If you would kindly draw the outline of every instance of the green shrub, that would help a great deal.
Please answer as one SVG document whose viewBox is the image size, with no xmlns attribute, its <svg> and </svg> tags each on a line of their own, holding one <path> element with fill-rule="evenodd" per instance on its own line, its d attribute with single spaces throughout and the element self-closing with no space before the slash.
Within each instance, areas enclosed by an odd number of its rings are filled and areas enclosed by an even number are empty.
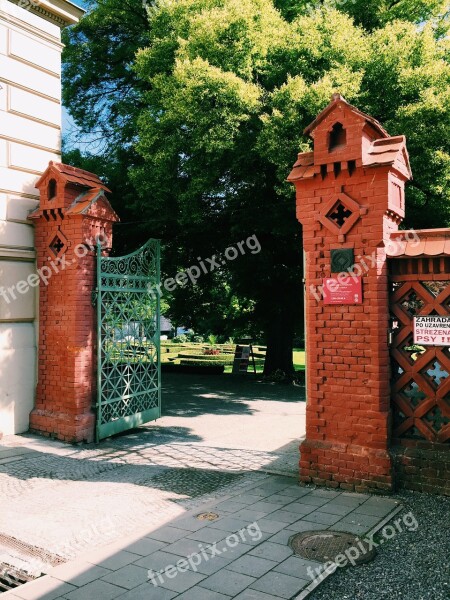
<svg viewBox="0 0 450 600">
<path fill-rule="evenodd" d="M 185 343 L 189 340 L 188 339 L 187 335 L 183 334 L 179 334 L 181 335 L 176 336 L 173 338 L 173 342 L 178 343 Z"/>
<path fill-rule="evenodd" d="M 224 366 L 222 365 L 224 364 L 219 361 L 206 360 L 188 359 L 181 359 L 180 361 L 180 365 L 185 366 L 189 366 L 206 367 L 210 366 L 211 367 Z"/>
<path fill-rule="evenodd" d="M 178 355 L 180 359 L 184 359 L 200 361 L 216 361 L 226 363 L 233 362 L 233 356 L 226 354 L 212 355 L 194 354 L 183 352 Z"/>
<path fill-rule="evenodd" d="M 165 353 L 161 355 L 161 358 L 162 362 L 167 362 L 175 360 L 178 358 L 178 353 Z"/>
<path fill-rule="evenodd" d="M 195 349 L 189 350 L 191 349 L 182 349 L 177 355 L 181 358 L 193 358 L 199 357 L 197 358 L 202 358 L 204 355 L 197 350 Z"/>
<path fill-rule="evenodd" d="M 161 365 L 163 372 L 185 373 L 200 374 L 214 374 L 218 375 L 223 374 L 225 367 L 222 365 L 213 364 L 211 365 L 200 364 L 202 365 L 194 364 L 185 365 L 179 364 L 169 363 L 165 363 Z"/>
<path fill-rule="evenodd" d="M 185 345 L 177 344 L 179 345 L 174 344 L 170 346 L 164 351 L 171 353 L 180 352 L 189 350 L 189 346 Z"/>
</svg>

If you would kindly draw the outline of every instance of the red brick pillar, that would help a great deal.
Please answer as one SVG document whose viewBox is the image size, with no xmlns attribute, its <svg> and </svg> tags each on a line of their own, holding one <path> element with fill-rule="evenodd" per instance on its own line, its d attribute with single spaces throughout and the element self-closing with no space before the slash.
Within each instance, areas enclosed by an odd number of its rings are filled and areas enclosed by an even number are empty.
<svg viewBox="0 0 450 600">
<path fill-rule="evenodd" d="M 377 121 L 348 104 L 339 94 L 334 94 L 330 103 L 304 132 L 314 139 L 314 151 L 300 154 L 288 179 L 296 186 L 297 216 L 303 227 L 305 261 L 307 389 L 306 440 L 301 444 L 300 475 L 302 481 L 359 491 L 389 490 L 392 486 L 392 461 L 388 450 L 390 431 L 390 397 L 388 336 L 389 318 L 386 248 L 390 233 L 396 230 L 404 215 L 404 184 L 411 176 L 404 136 L 390 137 Z"/>
<path fill-rule="evenodd" d="M 36 283 L 39 287 L 39 333 L 38 378 L 35 407 L 30 416 L 30 431 L 70 442 L 92 441 L 94 437 L 95 417 L 93 410 L 95 387 L 95 360 L 96 338 L 95 310 L 91 300 L 96 284 L 96 240 L 99 236 L 103 247 L 111 249 L 112 235 L 112 222 L 119 220 L 103 193 L 108 190 L 96 175 L 65 165 L 51 162 L 36 186 L 40 192 L 40 207 L 29 217 L 34 220 L 38 270 Z"/>
</svg>

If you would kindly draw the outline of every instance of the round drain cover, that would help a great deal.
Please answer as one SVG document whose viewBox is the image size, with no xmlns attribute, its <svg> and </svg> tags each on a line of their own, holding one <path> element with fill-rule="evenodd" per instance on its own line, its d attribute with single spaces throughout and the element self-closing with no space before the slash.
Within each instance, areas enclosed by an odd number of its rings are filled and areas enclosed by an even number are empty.
<svg viewBox="0 0 450 600">
<path fill-rule="evenodd" d="M 213 521 L 219 518 L 219 514 L 211 512 L 204 512 L 206 513 L 201 513 L 196 516 L 196 517 L 198 520 L 202 520 Z"/>
<path fill-rule="evenodd" d="M 294 535 L 289 538 L 289 544 L 295 554 L 304 558 L 324 563 L 330 561 L 335 562 L 336 557 L 343 554 L 348 559 L 347 562 L 353 566 L 371 561 L 376 555 L 376 550 L 370 547 L 367 542 L 349 533 L 329 530 L 320 531 L 303 532 Z"/>
</svg>

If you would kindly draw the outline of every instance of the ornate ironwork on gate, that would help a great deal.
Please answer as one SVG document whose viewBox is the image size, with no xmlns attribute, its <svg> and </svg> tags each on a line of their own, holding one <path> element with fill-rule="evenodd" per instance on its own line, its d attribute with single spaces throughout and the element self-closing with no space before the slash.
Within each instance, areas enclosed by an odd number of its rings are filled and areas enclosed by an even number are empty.
<svg viewBox="0 0 450 600">
<path fill-rule="evenodd" d="M 160 278 L 160 243 L 156 240 L 149 240 L 144 246 L 129 255 L 118 257 L 102 256 L 101 246 L 97 247 L 97 326 L 98 332 L 97 369 L 97 419 L 96 436 L 98 440 L 160 417 L 161 408 L 160 359 L 160 300 L 157 292 Z"/>
<path fill-rule="evenodd" d="M 392 367 L 392 379 L 393 438 L 398 440 L 406 438 L 437 443 L 450 443 L 450 348 L 443 346 L 422 346 L 414 343 L 413 332 L 413 321 L 415 316 L 430 315 L 448 316 L 450 312 L 450 259 L 446 257 L 423 257 L 392 260 L 390 264 L 391 295 L 390 306 L 394 325 L 391 349 Z"/>
</svg>

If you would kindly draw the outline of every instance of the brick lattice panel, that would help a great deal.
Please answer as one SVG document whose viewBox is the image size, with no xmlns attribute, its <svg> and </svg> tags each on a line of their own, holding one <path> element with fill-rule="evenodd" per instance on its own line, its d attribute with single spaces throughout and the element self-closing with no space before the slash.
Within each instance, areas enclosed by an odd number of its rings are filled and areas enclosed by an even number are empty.
<svg viewBox="0 0 450 600">
<path fill-rule="evenodd" d="M 398 328 L 394 330 L 394 336 L 391 348 L 392 376 L 393 440 L 403 440 L 407 439 L 435 443 L 450 443 L 450 348 L 441 346 L 415 346 L 413 340 L 413 316 L 441 315 L 447 317 L 450 313 L 450 274 L 437 268 L 435 273 L 416 273 L 415 259 L 408 259 L 409 268 L 401 270 L 409 271 L 408 275 L 392 275 L 391 314 L 398 323 Z M 394 268 L 391 273 L 399 270 Z"/>
</svg>

